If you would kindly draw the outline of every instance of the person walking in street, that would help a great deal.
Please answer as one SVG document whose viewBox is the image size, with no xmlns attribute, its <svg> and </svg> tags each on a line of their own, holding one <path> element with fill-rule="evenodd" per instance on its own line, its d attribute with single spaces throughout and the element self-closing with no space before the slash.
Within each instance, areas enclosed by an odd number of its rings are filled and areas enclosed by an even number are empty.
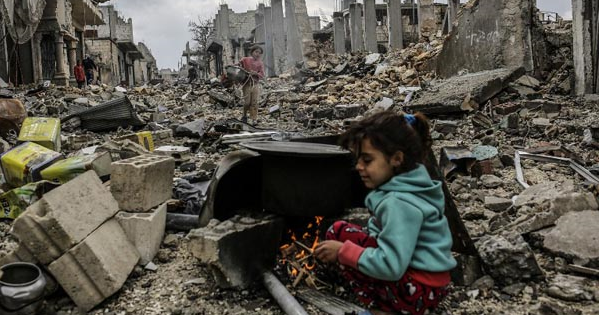
<svg viewBox="0 0 599 315">
<path fill-rule="evenodd" d="M 85 72 L 81 60 L 77 60 L 77 64 L 74 68 L 74 73 L 77 84 L 79 89 L 83 88 L 85 84 L 86 78 Z"/>
<path fill-rule="evenodd" d="M 253 46 L 250 50 L 250 55 L 252 56 L 242 58 L 240 61 L 240 66 L 250 74 L 243 85 L 244 104 L 242 121 L 247 121 L 247 117 L 248 111 L 251 120 L 255 123 L 257 119 L 258 109 L 258 104 L 261 92 L 260 80 L 264 78 L 264 65 L 261 59 L 263 52 L 262 48 L 259 46 Z"/>
<path fill-rule="evenodd" d="M 88 55 L 86 55 L 84 60 L 83 62 L 83 66 L 85 71 L 85 75 L 87 79 L 87 83 L 88 85 L 93 83 L 94 75 L 94 71 L 97 71 L 97 67 L 93 59 Z"/>
</svg>

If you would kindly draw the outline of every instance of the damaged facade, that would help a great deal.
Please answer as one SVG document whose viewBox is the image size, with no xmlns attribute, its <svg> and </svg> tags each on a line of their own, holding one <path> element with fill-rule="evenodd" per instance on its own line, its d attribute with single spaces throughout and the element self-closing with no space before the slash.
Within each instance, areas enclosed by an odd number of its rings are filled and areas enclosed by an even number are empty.
<svg viewBox="0 0 599 315">
<path fill-rule="evenodd" d="M 314 249 L 332 222 L 340 219 L 364 226 L 372 216 L 363 204 L 366 193 L 349 153 L 336 146 L 339 135 L 358 120 L 378 112 L 423 113 L 429 117 L 433 144 L 426 163 L 430 177 L 440 181 L 453 240 L 452 255 L 460 262 L 452 275 L 452 288 L 436 314 L 599 315 L 599 229 L 599 97 L 591 92 L 596 89 L 597 6 L 589 0 L 574 5 L 574 22 L 552 19 L 538 13 L 533 0 L 470 1 L 462 6 L 451 0 L 449 7 L 422 1 L 420 8 L 390 0 L 383 7 L 372 1 L 343 1 L 345 9 L 335 13 L 333 29 L 344 41 L 316 43 L 314 52 L 306 28 L 316 28 L 299 0 L 285 10 L 274 0 L 270 4 L 238 15 L 225 6 L 218 12 L 234 23 L 214 23 L 222 27 L 208 49 L 224 65 L 241 57 L 248 45 L 263 44 L 286 56 L 290 46 L 275 46 L 277 39 L 291 38 L 302 71 L 288 72 L 289 60 L 279 59 L 281 74 L 264 80 L 258 120 L 254 125 L 241 121 L 243 100 L 237 86 L 228 86 L 215 79 L 186 82 L 184 71 L 156 70 L 156 61 L 143 43 L 132 49 L 131 22 L 109 12 L 116 22 L 114 35 L 87 39 L 89 47 L 106 40 L 112 46 L 95 54 L 103 63 L 102 84 L 80 90 L 69 86 L 19 87 L 1 90 L 0 111 L 0 218 L 0 286 L 9 282 L 10 263 L 17 263 L 45 276 L 47 289 L 34 300 L 21 302 L 34 314 L 254 314 L 347 314 L 363 312 L 368 305 L 357 305 L 351 286 L 313 257 Z M 268 18 L 282 22 L 286 14 L 297 27 L 268 30 Z M 141 87 L 112 87 L 134 77 L 134 82 L 161 79 Z M 185 64 L 200 63 L 203 57 L 184 48 Z M 40 139 L 29 134 L 35 125 L 52 129 Z M 6 292 L 0 289 L 0 315 L 7 311 Z M 40 160 L 30 161 L 19 152 L 28 147 Z M 364 37 L 375 25 L 386 37 Z M 334 54 L 348 43 L 357 51 Z M 399 18 L 387 21 L 381 16 L 387 11 Z M 437 9 L 446 13 L 422 16 Z"/>
<path fill-rule="evenodd" d="M 16 84 L 38 84 L 44 81 L 51 81 L 59 85 L 67 85 L 70 81 L 74 82 L 74 75 L 73 71 L 77 59 L 82 58 L 84 49 L 83 44 L 83 31 L 86 26 L 103 24 L 102 15 L 98 8 L 97 3 L 106 1 L 72 0 L 41 0 L 30 2 L 28 6 L 23 8 L 16 8 L 17 3 L 10 1 L 2 1 L 2 17 L 3 23 L 6 28 L 2 30 L 3 40 L 0 49 L 0 75 L 4 81 Z"/>
<path fill-rule="evenodd" d="M 375 53 L 384 52 L 390 49 L 400 49 L 411 43 L 418 43 L 422 38 L 431 39 L 447 30 L 451 26 L 450 17 L 451 7 L 445 4 L 435 3 L 431 0 L 413 2 L 389 1 L 385 4 L 376 4 L 374 0 L 366 0 L 362 3 L 358 3 L 354 0 L 341 1 L 340 11 L 334 13 L 334 30 L 335 52 L 339 54 L 349 51 L 369 51 Z"/>
<path fill-rule="evenodd" d="M 122 83 L 132 85 L 149 81 L 151 77 L 150 73 L 156 74 L 155 60 L 146 46 L 139 50 L 133 41 L 132 22 L 121 19 L 112 6 L 98 6 L 105 1 L 75 0 L 41 0 L 31 2 L 26 9 L 17 8 L 18 2 L 2 1 L 2 18 L 5 28 L 1 31 L 4 39 L 0 51 L 0 76 L 4 81 L 16 84 L 39 84 L 45 81 L 50 81 L 58 85 L 75 84 L 74 68 L 78 60 L 82 60 L 86 54 L 93 55 L 100 70 L 98 81 L 115 85 Z M 139 81 L 135 79 L 136 60 L 140 65 L 136 67 L 143 72 L 138 75 Z"/>
<path fill-rule="evenodd" d="M 97 27 L 90 27 L 86 29 L 86 41 L 87 53 L 93 57 L 99 69 L 98 79 L 101 82 L 115 86 L 121 84 L 133 86 L 137 83 L 143 84 L 145 82 L 136 82 L 136 72 L 135 62 L 145 58 L 144 54 L 138 48 L 134 41 L 132 19 L 126 20 L 119 15 L 119 12 L 114 9 L 114 6 L 100 6 L 105 24 Z M 146 48 L 145 53 L 150 55 L 150 59 L 154 59 Z"/>
<path fill-rule="evenodd" d="M 265 66 L 265 71 L 268 76 L 278 75 L 289 69 L 294 68 L 296 64 L 305 62 L 310 66 L 315 66 L 315 61 L 311 56 L 314 51 L 313 33 L 320 24 L 320 17 L 308 17 L 305 0 L 285 0 L 285 12 L 283 12 L 283 0 L 273 0 L 270 7 L 259 3 L 257 10 L 251 10 L 241 13 L 236 13 L 229 9 L 227 4 L 222 4 L 214 20 L 214 29 L 213 36 L 208 45 L 207 52 L 212 55 L 210 67 L 211 74 L 221 75 L 225 66 L 235 64 L 246 55 L 250 47 L 256 43 L 264 49 L 263 59 Z"/>
</svg>

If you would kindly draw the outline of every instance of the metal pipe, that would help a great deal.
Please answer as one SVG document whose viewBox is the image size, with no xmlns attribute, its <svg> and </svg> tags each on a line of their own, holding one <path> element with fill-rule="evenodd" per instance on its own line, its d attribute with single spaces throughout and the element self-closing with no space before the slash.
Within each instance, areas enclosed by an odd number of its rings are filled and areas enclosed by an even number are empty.
<svg viewBox="0 0 599 315">
<path fill-rule="evenodd" d="M 167 213 L 166 224 L 166 229 L 170 230 L 183 231 L 189 231 L 193 229 L 199 228 L 199 215 L 193 215 L 174 213 Z"/>
<path fill-rule="evenodd" d="M 272 272 L 268 271 L 264 271 L 262 275 L 264 285 L 271 295 L 287 315 L 308 315 L 308 314 L 295 298 L 291 295 L 284 285 L 280 282 Z"/>
</svg>

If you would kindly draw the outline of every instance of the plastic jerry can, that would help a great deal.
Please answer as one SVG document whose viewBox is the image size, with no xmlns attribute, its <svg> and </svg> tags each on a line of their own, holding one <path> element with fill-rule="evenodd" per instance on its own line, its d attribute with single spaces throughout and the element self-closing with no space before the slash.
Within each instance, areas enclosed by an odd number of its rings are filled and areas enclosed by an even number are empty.
<svg viewBox="0 0 599 315">
<path fill-rule="evenodd" d="M 19 134 L 18 141 L 23 142 L 33 142 L 54 151 L 60 152 L 61 148 L 61 129 L 60 120 L 56 118 L 33 117 L 29 117 L 24 120 Z"/>
</svg>

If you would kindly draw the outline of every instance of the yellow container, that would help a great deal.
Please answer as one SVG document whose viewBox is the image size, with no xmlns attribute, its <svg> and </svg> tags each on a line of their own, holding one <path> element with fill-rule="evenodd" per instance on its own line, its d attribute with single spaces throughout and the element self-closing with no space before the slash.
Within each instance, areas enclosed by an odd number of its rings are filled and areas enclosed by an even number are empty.
<svg viewBox="0 0 599 315">
<path fill-rule="evenodd" d="M 154 151 L 154 145 L 152 133 L 149 131 L 146 131 L 142 132 L 136 133 L 138 140 L 139 144 L 141 145 L 149 151 Z"/>
<path fill-rule="evenodd" d="M 6 182 L 13 187 L 20 187 L 27 183 L 41 180 L 41 176 L 40 172 L 58 160 L 64 158 L 60 153 L 53 151 L 35 143 L 29 142 L 25 142 L 7 152 L 0 157 L 0 163 L 4 176 Z"/>
<path fill-rule="evenodd" d="M 80 174 L 92 169 L 101 177 L 109 175 L 112 161 L 109 152 L 104 152 L 100 153 L 96 153 L 89 155 L 71 157 L 55 163 L 42 171 L 40 172 L 43 179 L 63 184 L 78 176 Z"/>
<path fill-rule="evenodd" d="M 126 135 L 118 138 L 117 140 L 129 140 L 135 142 L 136 142 L 142 146 L 147 150 L 151 152 L 155 149 L 152 133 L 149 131 L 142 131 L 144 132 L 140 132 L 133 134 Z"/>
<path fill-rule="evenodd" d="M 29 117 L 24 120 L 18 139 L 21 142 L 33 142 L 54 151 L 60 152 L 61 146 L 61 129 L 60 120 L 56 118 L 33 117 Z"/>
</svg>

